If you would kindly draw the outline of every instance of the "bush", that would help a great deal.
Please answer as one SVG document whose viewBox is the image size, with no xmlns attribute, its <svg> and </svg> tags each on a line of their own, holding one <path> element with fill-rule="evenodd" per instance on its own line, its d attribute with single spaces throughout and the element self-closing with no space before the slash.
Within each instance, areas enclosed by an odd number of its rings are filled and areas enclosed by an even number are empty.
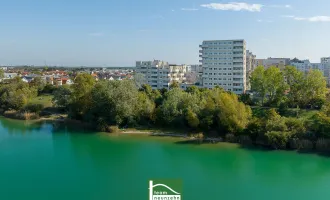
<svg viewBox="0 0 330 200">
<path fill-rule="evenodd" d="M 326 151 L 330 150 L 330 141 L 329 139 L 325 139 L 321 138 L 317 140 L 316 143 L 316 150 L 322 151 Z"/>
<path fill-rule="evenodd" d="M 306 128 L 304 124 L 304 121 L 299 119 L 293 118 L 286 118 L 285 123 L 285 124 L 287 127 L 288 131 L 289 131 L 293 134 L 301 137 L 301 136 L 305 135 L 306 131 Z"/>
<path fill-rule="evenodd" d="M 234 143 L 238 142 L 237 141 L 237 137 L 233 134 L 226 134 L 225 138 L 227 142 Z"/>
<path fill-rule="evenodd" d="M 110 133 L 119 133 L 120 131 L 119 127 L 117 126 L 108 126 L 107 131 Z"/>
<path fill-rule="evenodd" d="M 253 143 L 250 137 L 245 135 L 241 135 L 239 138 L 239 143 L 243 145 L 252 145 Z"/>
<path fill-rule="evenodd" d="M 35 113 L 39 113 L 44 109 L 44 105 L 40 104 L 29 104 L 25 106 L 24 109 L 26 111 Z"/>
<path fill-rule="evenodd" d="M 312 141 L 305 139 L 304 139 L 300 141 L 300 146 L 301 144 L 300 148 L 304 150 L 312 150 L 314 147 L 314 145 Z"/>
<path fill-rule="evenodd" d="M 275 149 L 285 149 L 289 140 L 291 135 L 290 134 L 289 132 L 271 131 L 265 134 L 266 137 L 268 142 L 268 145 Z"/>
<path fill-rule="evenodd" d="M 245 132 L 245 134 L 249 136 L 253 141 L 257 140 L 257 138 L 265 133 L 265 124 L 262 120 L 258 119 L 253 119 L 248 125 L 244 132 Z"/>
</svg>

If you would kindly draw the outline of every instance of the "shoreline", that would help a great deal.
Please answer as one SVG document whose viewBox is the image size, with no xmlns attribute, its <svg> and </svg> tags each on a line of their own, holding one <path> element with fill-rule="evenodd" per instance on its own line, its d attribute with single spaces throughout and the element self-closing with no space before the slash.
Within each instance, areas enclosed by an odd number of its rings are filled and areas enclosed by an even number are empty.
<svg viewBox="0 0 330 200">
<path fill-rule="evenodd" d="M 29 120 L 12 118 L 2 115 L 0 115 L 3 118 L 9 120 L 15 120 L 23 122 L 42 123 L 44 122 L 49 123 L 57 123 L 66 125 L 70 126 L 74 126 L 74 128 L 79 128 L 89 132 L 90 131 L 93 133 L 104 133 L 109 135 L 113 134 L 124 135 L 143 135 L 160 137 L 165 137 L 178 138 L 183 139 L 183 143 L 200 144 L 212 144 L 225 143 L 239 145 L 244 148 L 261 149 L 273 151 L 295 151 L 301 153 L 310 153 L 315 154 L 330 155 L 330 148 L 327 146 L 318 146 L 318 141 L 314 141 L 305 139 L 293 139 L 289 141 L 290 145 L 283 149 L 279 149 L 273 148 L 269 145 L 264 142 L 261 143 L 257 141 L 253 142 L 249 136 L 236 136 L 232 134 L 228 134 L 224 136 L 226 137 L 201 137 L 189 136 L 183 129 L 182 131 L 178 130 L 175 134 L 173 130 L 160 130 L 156 128 L 154 129 L 151 128 L 143 130 L 138 130 L 133 128 L 125 129 L 120 129 L 117 133 L 102 132 L 95 130 L 91 124 L 77 120 L 68 119 L 62 117 L 58 119 L 59 115 L 53 115 L 49 117 L 43 117 L 36 119 Z M 291 142 L 295 144 L 291 147 Z M 230 137 L 226 136 L 230 135 Z"/>
</svg>

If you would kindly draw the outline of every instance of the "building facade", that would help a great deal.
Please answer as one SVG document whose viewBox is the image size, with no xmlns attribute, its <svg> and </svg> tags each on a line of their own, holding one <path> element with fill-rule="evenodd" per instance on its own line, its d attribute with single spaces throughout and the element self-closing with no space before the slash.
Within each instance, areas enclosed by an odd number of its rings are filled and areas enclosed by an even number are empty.
<svg viewBox="0 0 330 200">
<path fill-rule="evenodd" d="M 202 45 L 200 45 L 201 50 L 199 52 L 202 59 L 200 62 L 202 63 L 203 71 L 203 87 L 208 88 L 213 88 L 219 86 L 223 88 L 227 91 L 233 92 L 237 94 L 244 94 L 247 88 L 246 81 L 246 42 L 243 40 L 210 40 L 208 41 L 203 41 Z"/>
<path fill-rule="evenodd" d="M 290 58 L 272 58 L 270 57 L 266 59 L 263 59 L 263 63 L 262 63 L 263 65 L 266 69 L 272 66 L 274 66 L 281 69 L 281 70 L 285 68 L 284 67 L 290 64 Z"/>
<path fill-rule="evenodd" d="M 144 75 L 145 83 L 150 85 L 153 89 L 162 89 L 164 88 L 169 89 L 170 85 L 175 82 L 180 83 L 181 83 L 185 82 L 186 78 L 185 76 L 187 72 L 187 66 L 185 65 L 180 65 L 170 64 L 167 62 L 162 61 L 158 60 L 153 60 L 155 61 L 137 61 L 136 64 L 136 73 Z"/>
<path fill-rule="evenodd" d="M 321 61 L 322 64 L 326 64 L 330 63 L 330 57 L 323 57 L 322 56 Z"/>
</svg>

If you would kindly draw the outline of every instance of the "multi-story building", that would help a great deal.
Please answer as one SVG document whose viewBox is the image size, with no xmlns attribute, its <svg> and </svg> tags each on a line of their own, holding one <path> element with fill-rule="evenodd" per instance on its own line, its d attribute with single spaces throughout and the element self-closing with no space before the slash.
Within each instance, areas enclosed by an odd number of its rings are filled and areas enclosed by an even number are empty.
<svg viewBox="0 0 330 200">
<path fill-rule="evenodd" d="M 219 86 L 223 88 L 227 91 L 231 91 L 237 94 L 245 93 L 246 89 L 246 42 L 243 40 L 210 40 L 208 41 L 203 41 L 202 45 L 200 45 L 201 50 L 199 51 L 202 58 L 203 59 L 199 61 L 202 63 L 203 71 L 203 87 L 208 88 L 214 88 L 215 86 Z"/>
<path fill-rule="evenodd" d="M 326 64 L 330 63 L 330 57 L 323 57 L 322 56 L 321 61 L 322 64 Z"/>
<path fill-rule="evenodd" d="M 186 81 L 190 83 L 191 84 L 195 84 L 202 85 L 202 80 L 203 70 L 202 65 L 188 65 L 187 68 L 187 77 Z"/>
<path fill-rule="evenodd" d="M 304 60 L 300 60 L 296 58 L 294 59 L 290 62 L 290 65 L 295 67 L 300 71 L 305 72 L 303 73 L 307 73 L 311 70 L 313 69 L 320 70 L 323 74 L 324 72 L 324 68 L 322 64 L 320 63 L 311 63 L 308 59 Z"/>
<path fill-rule="evenodd" d="M 256 59 L 256 65 L 259 66 L 264 66 L 264 60 L 266 59 Z"/>
<path fill-rule="evenodd" d="M 263 65 L 266 69 L 272 66 L 274 66 L 280 68 L 281 70 L 284 69 L 285 66 L 289 65 L 290 61 L 290 58 L 273 58 L 269 57 L 269 58 L 263 60 Z"/>
<path fill-rule="evenodd" d="M 247 89 L 250 90 L 251 88 L 250 81 L 250 77 L 252 73 L 257 66 L 256 55 L 255 55 L 251 52 L 248 50 L 246 52 L 246 77 Z"/>
<path fill-rule="evenodd" d="M 329 87 L 330 83 L 330 57 L 324 57 L 322 58 L 321 59 L 321 67 L 322 67 L 324 72 L 324 76 L 326 77 L 327 84 Z"/>
<path fill-rule="evenodd" d="M 186 79 L 185 75 L 187 71 L 187 66 L 185 65 L 178 65 L 170 64 L 167 62 L 162 61 L 158 60 L 153 60 L 155 61 L 137 61 L 136 64 L 136 72 L 140 74 L 143 74 L 145 79 L 145 83 L 150 85 L 153 89 L 160 89 L 164 88 L 169 89 L 169 86 L 174 82 L 181 83 L 185 81 Z"/>
</svg>

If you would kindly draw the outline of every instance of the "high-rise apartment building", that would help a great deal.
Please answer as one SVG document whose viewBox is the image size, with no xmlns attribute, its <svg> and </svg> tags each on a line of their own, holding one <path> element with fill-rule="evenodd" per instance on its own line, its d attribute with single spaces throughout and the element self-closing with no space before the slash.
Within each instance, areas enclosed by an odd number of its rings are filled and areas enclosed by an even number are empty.
<svg viewBox="0 0 330 200">
<path fill-rule="evenodd" d="M 203 41 L 202 45 L 200 45 L 201 50 L 199 51 L 202 58 L 203 59 L 199 61 L 202 63 L 203 71 L 203 87 L 208 88 L 213 88 L 219 86 L 223 88 L 227 91 L 231 91 L 237 94 L 241 94 L 245 92 L 247 88 L 246 81 L 246 42 L 243 40 L 210 40 L 208 41 Z"/>
<path fill-rule="evenodd" d="M 181 83 L 185 81 L 186 79 L 185 75 L 187 71 L 187 66 L 185 65 L 176 65 L 170 64 L 167 62 L 162 61 L 158 60 L 153 60 L 155 61 L 137 61 L 136 64 L 136 73 L 142 74 L 144 75 L 145 83 L 150 85 L 153 89 L 160 89 L 164 88 L 169 89 L 169 86 L 174 82 Z"/>
</svg>

